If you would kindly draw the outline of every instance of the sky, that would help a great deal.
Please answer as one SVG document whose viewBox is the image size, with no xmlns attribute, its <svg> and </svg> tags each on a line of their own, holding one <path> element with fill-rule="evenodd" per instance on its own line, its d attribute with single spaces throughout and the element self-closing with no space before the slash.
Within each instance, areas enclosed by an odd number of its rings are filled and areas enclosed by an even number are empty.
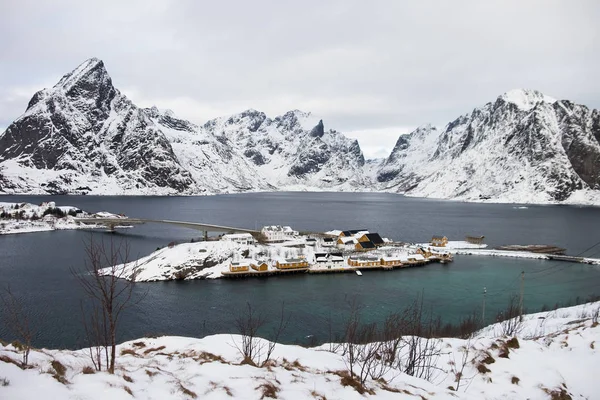
<svg viewBox="0 0 600 400">
<path fill-rule="evenodd" d="M 81 1 L 59 0 L 52 1 L 8 0 L 0 1 L 0 125 L 1 131 L 24 111 L 31 96 L 39 89 L 52 86 L 65 74 L 90 57 L 102 58 L 115 86 L 139 106 L 174 110 L 176 115 L 196 123 L 253 108 L 274 117 L 296 108 L 323 118 L 326 129 L 332 128 L 358 140 L 367 158 L 388 156 L 398 136 L 426 123 L 442 127 L 458 117 L 514 88 L 536 89 L 552 97 L 600 108 L 600 1 L 558 1 L 479 1 L 316 0 L 290 1 L 203 1 L 183 0 Z"/>
</svg>

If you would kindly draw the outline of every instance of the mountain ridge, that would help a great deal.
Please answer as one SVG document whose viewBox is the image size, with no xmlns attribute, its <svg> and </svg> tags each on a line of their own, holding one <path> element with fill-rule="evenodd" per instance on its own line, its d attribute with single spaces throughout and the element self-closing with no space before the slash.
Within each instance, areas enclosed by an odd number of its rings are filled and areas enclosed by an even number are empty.
<svg viewBox="0 0 600 400">
<path fill-rule="evenodd" d="M 255 191 L 293 190 L 378 191 L 401 193 L 405 195 L 459 200 L 537 203 L 600 203 L 600 116 L 598 111 L 564 100 L 557 100 L 534 90 L 522 89 L 511 90 L 455 119 L 440 129 L 426 123 L 407 135 L 400 135 L 389 156 L 381 161 L 365 159 L 359 143 L 326 126 L 323 120 L 308 112 L 294 110 L 272 118 L 254 109 L 210 120 L 200 126 L 180 118 L 170 110 L 162 111 L 156 107 L 140 108 L 115 88 L 102 60 L 93 57 L 62 77 L 52 88 L 40 90 L 33 95 L 25 112 L 0 135 L 0 193 L 137 194 L 210 194 Z"/>
</svg>

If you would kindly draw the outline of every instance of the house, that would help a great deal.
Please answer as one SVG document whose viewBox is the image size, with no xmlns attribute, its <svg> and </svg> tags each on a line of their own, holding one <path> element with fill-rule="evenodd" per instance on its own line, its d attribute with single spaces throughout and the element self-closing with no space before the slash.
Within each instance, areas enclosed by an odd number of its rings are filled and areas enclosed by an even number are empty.
<svg viewBox="0 0 600 400">
<path fill-rule="evenodd" d="M 469 243 L 479 245 L 483 244 L 483 239 L 484 241 L 485 236 L 468 236 L 468 234 L 465 238 L 465 241 Z"/>
<path fill-rule="evenodd" d="M 378 233 L 366 233 L 361 236 L 358 240 L 360 242 L 371 242 L 377 247 L 384 245 L 385 243 L 384 241 Z"/>
<path fill-rule="evenodd" d="M 389 267 L 400 266 L 402 265 L 402 262 L 401 257 L 397 256 L 388 256 L 386 257 L 381 257 L 380 262 L 381 265 L 385 267 Z"/>
<path fill-rule="evenodd" d="M 231 263 L 229 268 L 230 272 L 248 272 L 250 267 L 250 265 L 247 261 L 243 261 L 241 262 L 233 262 Z"/>
<path fill-rule="evenodd" d="M 334 247 L 336 244 L 336 240 L 333 238 L 329 237 L 325 237 L 322 239 L 321 246 L 324 247 Z"/>
<path fill-rule="evenodd" d="M 318 241 L 314 238 L 306 238 L 305 241 L 305 245 L 312 246 L 316 246 L 317 242 Z"/>
<path fill-rule="evenodd" d="M 423 263 L 426 261 L 424 256 L 420 254 L 411 254 L 406 257 L 409 264 L 414 264 Z"/>
<path fill-rule="evenodd" d="M 365 241 L 363 242 L 357 241 L 355 245 L 355 250 L 360 251 L 372 250 L 376 248 L 375 244 L 374 244 L 370 241 Z"/>
<path fill-rule="evenodd" d="M 309 266 L 308 261 L 307 263 L 306 259 L 300 258 L 292 258 L 288 259 L 284 259 L 276 260 L 275 265 L 276 269 L 289 269 L 308 268 Z"/>
<path fill-rule="evenodd" d="M 239 234 L 226 234 L 221 236 L 221 240 L 234 242 L 238 244 L 245 245 L 251 245 L 255 243 L 255 240 L 253 236 L 249 233 L 243 233 Z"/>
<path fill-rule="evenodd" d="M 315 253 L 315 258 L 318 268 L 327 268 L 327 269 L 343 267 L 344 258 L 341 253 Z"/>
<path fill-rule="evenodd" d="M 359 233 L 368 233 L 368 230 L 362 229 L 358 229 L 360 230 L 349 230 L 343 231 L 340 233 L 340 237 L 351 237 L 356 235 Z"/>
<path fill-rule="evenodd" d="M 254 260 L 250 260 L 250 266 L 253 270 L 261 272 L 267 271 L 268 270 L 268 266 L 267 263 L 260 261 Z"/>
<path fill-rule="evenodd" d="M 432 245 L 430 246 L 439 247 L 445 247 L 448 243 L 448 238 L 445 236 L 433 236 L 430 243 Z"/>
<path fill-rule="evenodd" d="M 283 226 L 282 228 L 284 236 L 288 238 L 294 238 L 298 236 L 299 236 L 299 232 L 294 230 L 289 226 Z"/>
<path fill-rule="evenodd" d="M 345 237 L 341 236 L 337 241 L 336 244 L 339 249 L 350 250 L 354 250 L 355 248 L 355 244 L 359 242 L 358 241 L 355 237 Z"/>
<path fill-rule="evenodd" d="M 265 241 L 274 243 L 278 242 L 282 242 L 286 240 L 288 236 L 286 234 L 283 227 L 278 225 L 271 226 L 266 226 L 261 229 L 261 234 L 265 237 Z"/>
<path fill-rule="evenodd" d="M 348 265 L 354 267 L 374 267 L 381 266 L 380 260 L 376 257 L 352 257 L 348 258 Z"/>
</svg>

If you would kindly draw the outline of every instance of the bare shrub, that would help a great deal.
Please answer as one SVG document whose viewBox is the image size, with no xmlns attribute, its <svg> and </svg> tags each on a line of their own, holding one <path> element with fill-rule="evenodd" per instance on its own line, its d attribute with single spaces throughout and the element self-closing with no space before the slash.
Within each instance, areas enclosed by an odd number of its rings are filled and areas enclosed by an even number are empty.
<svg viewBox="0 0 600 400">
<path fill-rule="evenodd" d="M 277 343 L 282 333 L 286 328 L 289 321 L 290 317 L 285 315 L 285 304 L 282 303 L 280 316 L 278 324 L 274 328 L 267 343 L 257 335 L 262 331 L 267 322 L 265 316 L 261 313 L 254 310 L 250 303 L 246 303 L 245 311 L 236 317 L 235 321 L 235 325 L 241 337 L 241 344 L 234 341 L 234 345 L 242 357 L 242 364 L 246 364 L 256 366 L 265 366 L 271 358 Z"/>
<path fill-rule="evenodd" d="M 10 385 L 10 381 L 6 378 L 2 377 L 1 379 L 0 377 L 0 386 L 5 387 Z"/>
<path fill-rule="evenodd" d="M 519 300 L 517 296 L 513 294 L 509 299 L 506 309 L 497 313 L 496 318 L 496 322 L 499 323 L 500 335 L 507 336 L 514 336 L 522 330 L 523 326 L 522 318 L 520 317 L 520 313 Z"/>
<path fill-rule="evenodd" d="M 22 361 L 23 367 L 27 367 L 31 347 L 31 343 L 35 333 L 30 324 L 27 310 L 23 307 L 23 303 L 21 299 L 14 295 L 9 285 L 7 286 L 1 294 L 0 292 L 0 299 L 3 305 L 4 311 L 4 319 L 6 327 L 11 330 L 14 335 L 18 337 L 21 342 L 19 348 L 22 353 Z"/>
<path fill-rule="evenodd" d="M 116 357 L 117 333 L 120 319 L 124 311 L 142 300 L 143 294 L 138 298 L 134 298 L 135 276 L 135 271 L 130 281 L 126 279 L 128 270 L 129 246 L 124 240 L 117 243 L 112 239 L 107 243 L 103 240 L 96 242 L 91 235 L 89 241 L 85 243 L 86 260 L 83 269 L 71 269 L 71 273 L 75 277 L 86 294 L 89 305 L 87 309 L 81 304 L 85 334 L 90 346 L 89 354 L 95 368 L 100 371 L 104 362 L 106 370 L 110 373 L 114 373 Z"/>
<path fill-rule="evenodd" d="M 184 395 L 188 396 L 193 399 L 195 399 L 197 398 L 197 394 L 194 392 L 185 387 L 180 383 L 179 384 L 179 389 Z"/>
<path fill-rule="evenodd" d="M 519 384 L 520 380 L 521 379 L 515 376 L 514 375 L 511 379 L 511 383 L 517 385 Z"/>
</svg>

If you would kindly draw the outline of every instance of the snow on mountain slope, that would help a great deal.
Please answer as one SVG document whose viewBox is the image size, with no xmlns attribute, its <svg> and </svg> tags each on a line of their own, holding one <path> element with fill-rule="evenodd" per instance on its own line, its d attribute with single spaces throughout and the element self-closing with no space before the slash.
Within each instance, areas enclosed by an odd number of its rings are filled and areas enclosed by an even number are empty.
<svg viewBox="0 0 600 400">
<path fill-rule="evenodd" d="M 378 173 L 377 178 L 386 188 L 416 196 L 465 200 L 491 200 L 499 202 L 543 203 L 566 202 L 580 202 L 581 197 L 596 202 L 600 185 L 600 116 L 598 112 L 565 100 L 557 101 L 534 91 L 516 90 L 500 96 L 497 100 L 458 118 L 440 131 L 430 126 L 424 126 L 408 135 L 400 137 L 394 149 Z"/>
<path fill-rule="evenodd" d="M 365 160 L 358 142 L 347 138 L 311 114 L 296 110 L 271 118 L 255 109 L 211 120 L 199 126 L 156 108 L 138 108 L 114 87 L 102 61 L 91 58 L 62 78 L 54 87 L 36 92 L 25 112 L 0 135 L 0 193 L 44 193 L 137 194 L 207 194 L 254 191 L 289 190 L 386 191 L 416 196 L 473 201 L 600 204 L 600 112 L 565 100 L 556 100 L 536 91 L 519 89 L 505 93 L 494 101 L 454 120 L 441 130 L 426 124 L 399 139 L 386 160 Z"/>
<path fill-rule="evenodd" d="M 193 182 L 189 173 L 180 165 L 168 141 L 148 116 L 114 88 L 102 62 L 97 59 L 90 59 L 62 78 L 53 88 L 40 91 L 33 96 L 25 113 L 9 126 L 0 137 L 0 168 L 2 191 L 9 193 L 107 193 L 116 194 L 188 192 Z"/>
</svg>

